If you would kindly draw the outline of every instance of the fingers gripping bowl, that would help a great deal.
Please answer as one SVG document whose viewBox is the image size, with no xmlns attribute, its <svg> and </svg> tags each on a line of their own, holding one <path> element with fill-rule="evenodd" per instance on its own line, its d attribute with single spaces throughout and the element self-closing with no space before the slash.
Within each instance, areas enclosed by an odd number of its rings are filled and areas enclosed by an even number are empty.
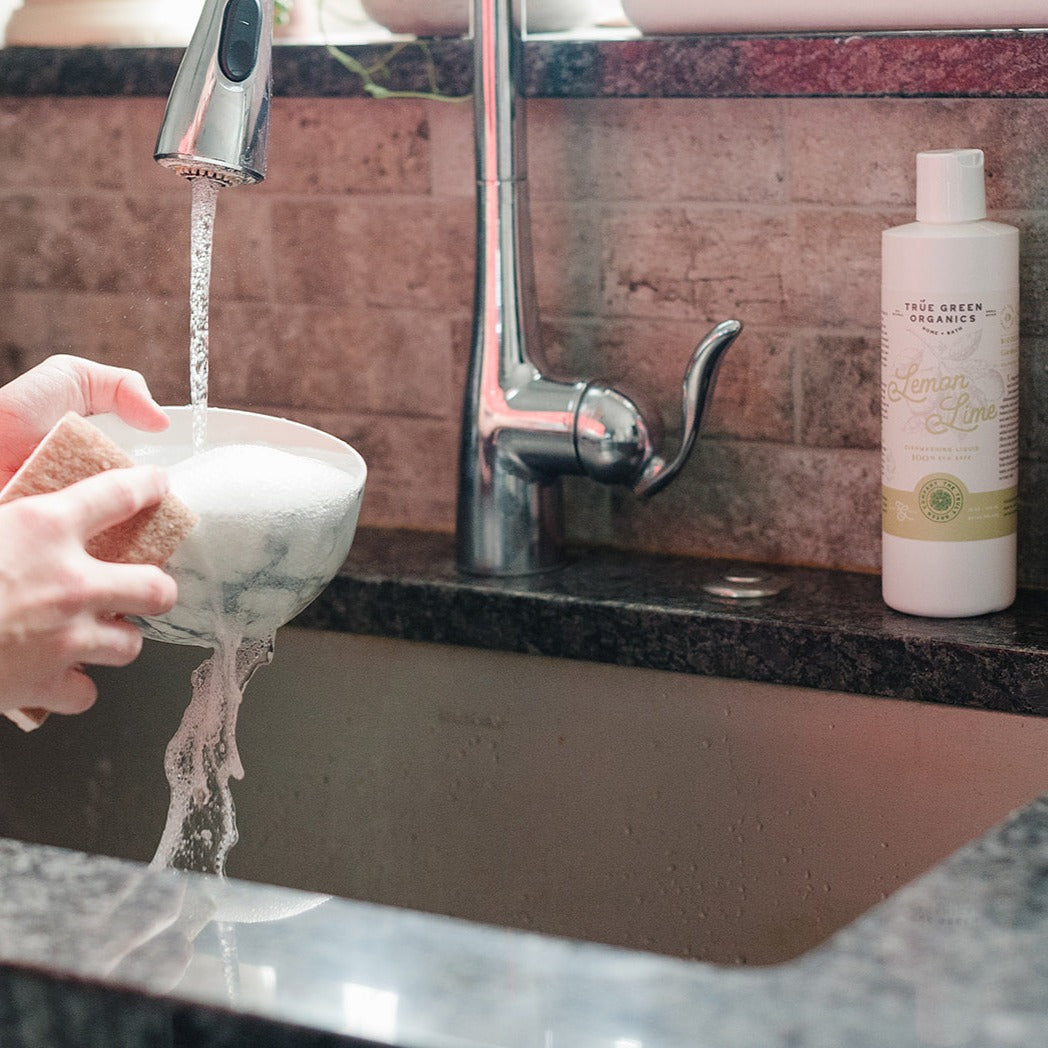
<svg viewBox="0 0 1048 1048">
<path fill-rule="evenodd" d="M 192 407 L 164 408 L 172 424 L 159 435 L 135 430 L 113 415 L 95 416 L 91 421 L 140 463 L 160 464 L 168 470 L 171 490 L 200 518 L 165 566 L 179 586 L 179 599 L 171 613 L 138 621 L 147 637 L 168 642 L 214 647 L 221 637 L 264 639 L 306 607 L 335 575 L 350 549 L 358 520 L 366 476 L 365 462 L 349 444 L 321 431 L 286 419 L 228 409 L 208 408 L 206 447 L 194 455 L 192 433 Z"/>
</svg>

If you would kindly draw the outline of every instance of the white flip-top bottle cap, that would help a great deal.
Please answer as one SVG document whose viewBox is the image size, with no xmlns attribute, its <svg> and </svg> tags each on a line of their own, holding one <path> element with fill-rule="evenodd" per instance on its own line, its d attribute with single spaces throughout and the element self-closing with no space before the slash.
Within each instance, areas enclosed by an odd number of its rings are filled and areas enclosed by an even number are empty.
<svg viewBox="0 0 1048 1048">
<path fill-rule="evenodd" d="M 953 223 L 980 220 L 986 218 L 984 167 L 984 154 L 980 149 L 950 149 L 917 153 L 916 216 L 918 222 Z"/>
</svg>

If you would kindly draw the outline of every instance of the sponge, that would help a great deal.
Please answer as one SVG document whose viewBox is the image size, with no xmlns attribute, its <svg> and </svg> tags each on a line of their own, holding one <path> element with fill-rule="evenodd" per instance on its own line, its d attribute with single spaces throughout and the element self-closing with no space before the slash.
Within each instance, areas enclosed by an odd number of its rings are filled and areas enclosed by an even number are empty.
<svg viewBox="0 0 1048 1048">
<path fill-rule="evenodd" d="M 0 505 L 18 497 L 57 491 L 106 469 L 134 467 L 135 462 L 122 448 L 79 415 L 69 412 L 58 421 L 0 493 Z M 173 494 L 167 493 L 159 504 L 144 509 L 133 517 L 91 538 L 86 544 L 87 551 L 98 559 L 114 562 L 164 564 L 196 522 L 196 516 Z"/>
<path fill-rule="evenodd" d="M 121 447 L 76 413 L 70 411 L 56 423 L 0 493 L 0 504 L 25 496 L 53 492 L 105 470 L 132 466 L 136 463 Z M 170 491 L 158 504 L 145 508 L 133 517 L 91 538 L 85 545 L 87 552 L 98 559 L 115 562 L 163 565 L 197 522 L 196 516 Z M 41 710 L 5 711 L 6 716 L 27 731 L 39 726 L 48 714 Z"/>
</svg>

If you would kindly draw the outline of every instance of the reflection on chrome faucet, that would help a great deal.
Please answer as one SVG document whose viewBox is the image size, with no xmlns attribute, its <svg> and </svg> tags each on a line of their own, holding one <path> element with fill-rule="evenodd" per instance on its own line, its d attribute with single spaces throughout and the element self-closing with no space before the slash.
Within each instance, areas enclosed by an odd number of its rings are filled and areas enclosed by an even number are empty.
<svg viewBox="0 0 1048 1048">
<path fill-rule="evenodd" d="M 677 454 L 668 460 L 660 453 L 661 427 L 657 418 L 644 414 L 632 396 L 594 381 L 551 378 L 540 352 L 527 191 L 524 106 L 520 88 L 523 48 L 521 34 L 513 22 L 511 0 L 472 0 L 477 198 L 477 262 L 471 358 L 463 409 L 457 521 L 457 561 L 463 572 L 484 575 L 520 575 L 541 571 L 560 563 L 560 476 L 583 475 L 605 484 L 625 484 L 643 498 L 657 493 L 673 479 L 689 456 L 724 353 L 742 329 L 736 319 L 720 323 L 702 340 L 687 366 L 682 387 L 682 438 Z M 200 22 L 180 67 L 157 142 L 156 159 L 188 178 L 208 178 L 228 185 L 256 182 L 265 176 L 270 90 L 272 0 L 206 0 Z"/>
<path fill-rule="evenodd" d="M 723 355 L 742 329 L 733 319 L 717 325 L 696 348 L 684 376 L 682 444 L 668 463 L 658 452 L 658 421 L 646 418 L 632 398 L 612 388 L 585 380 L 565 381 L 549 378 L 540 353 L 526 179 L 524 103 L 519 89 L 524 46 L 511 16 L 511 0 L 473 0 L 475 133 L 477 180 L 477 263 L 471 359 L 463 413 L 457 523 L 457 564 L 466 573 L 499 576 L 530 574 L 560 563 L 560 475 L 585 475 L 603 483 L 628 485 L 641 497 L 651 496 L 671 482 L 689 455 Z"/>
<path fill-rule="evenodd" d="M 271 88 L 271 61 L 273 0 L 207 0 L 192 38 L 180 64 L 170 95 L 155 147 L 156 161 L 189 179 L 207 178 L 225 185 L 242 185 L 263 181 L 266 169 Z"/>
</svg>

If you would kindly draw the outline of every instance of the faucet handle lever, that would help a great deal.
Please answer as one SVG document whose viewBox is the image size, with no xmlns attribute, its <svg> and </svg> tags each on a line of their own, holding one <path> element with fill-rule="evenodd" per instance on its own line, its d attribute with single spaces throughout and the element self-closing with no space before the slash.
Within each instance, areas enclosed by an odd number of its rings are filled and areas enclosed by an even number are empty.
<svg viewBox="0 0 1048 1048">
<path fill-rule="evenodd" d="M 676 455 L 669 463 L 658 454 L 651 456 L 633 487 L 634 494 L 645 498 L 655 495 L 670 483 L 685 463 L 695 442 L 723 355 L 742 330 L 742 323 L 737 320 L 727 320 L 718 324 L 704 337 L 695 350 L 687 366 L 682 385 L 682 440 Z"/>
</svg>

